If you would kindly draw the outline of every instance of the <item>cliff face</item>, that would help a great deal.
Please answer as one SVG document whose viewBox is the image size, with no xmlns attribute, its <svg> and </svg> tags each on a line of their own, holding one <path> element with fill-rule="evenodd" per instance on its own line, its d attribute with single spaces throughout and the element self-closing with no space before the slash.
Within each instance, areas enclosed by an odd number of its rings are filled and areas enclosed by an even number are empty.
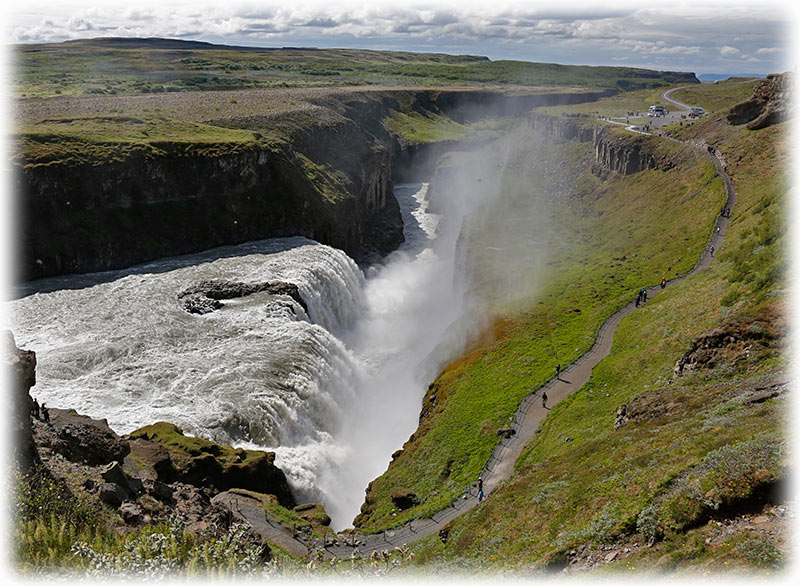
<svg viewBox="0 0 800 586">
<path fill-rule="evenodd" d="M 20 166 L 15 176 L 15 192 L 19 194 L 18 279 L 25 280 L 54 275 L 120 268 L 161 257 L 270 237 L 301 235 L 340 248 L 361 262 L 375 261 L 402 243 L 402 224 L 398 206 L 392 194 L 393 181 L 422 160 L 429 160 L 435 148 L 402 145 L 384 129 L 382 122 L 394 110 L 442 113 L 464 122 L 486 115 L 524 114 L 534 106 L 593 100 L 609 92 L 511 95 L 487 91 L 375 91 L 332 93 L 317 100 L 318 111 L 209 120 L 209 124 L 271 133 L 278 125 L 285 138 L 234 145 L 215 145 L 215 149 L 192 148 L 180 143 L 159 142 L 157 155 L 134 151 L 119 160 L 102 164 L 66 163 Z"/>
<path fill-rule="evenodd" d="M 593 143 L 598 170 L 602 172 L 612 172 L 628 175 L 647 169 L 667 170 L 672 166 L 671 162 L 658 154 L 655 148 L 655 137 L 632 134 L 623 138 L 615 134 L 607 127 L 582 124 L 573 118 L 552 116 L 534 113 L 528 117 L 529 127 L 552 139 L 560 141 L 574 140 Z"/>
<path fill-rule="evenodd" d="M 11 437 L 13 441 L 13 458 L 19 471 L 24 473 L 40 461 L 34 443 L 30 416 L 33 406 L 33 401 L 28 393 L 36 382 L 35 370 L 36 366 L 36 355 L 33 351 L 17 348 L 13 334 L 9 331 L 2 332 L 4 351 L 4 372 L 7 388 L 11 395 L 8 401 L 11 411 L 9 420 L 11 428 Z"/>
<path fill-rule="evenodd" d="M 791 74 L 772 74 L 759 83 L 750 99 L 733 107 L 728 115 L 728 121 L 733 125 L 747 124 L 747 128 L 751 130 L 757 130 L 783 121 L 792 116 L 792 79 Z"/>
<path fill-rule="evenodd" d="M 22 170 L 18 176 L 22 219 L 22 279 L 59 274 L 119 268 L 154 258 L 269 237 L 302 235 L 343 249 L 356 256 L 372 247 L 385 248 L 364 238 L 363 229 L 368 215 L 376 210 L 394 220 L 387 239 L 395 245 L 402 228 L 382 194 L 370 201 L 367 193 L 389 188 L 388 171 L 371 174 L 365 170 L 365 180 L 350 192 L 326 194 L 330 178 L 315 178 L 317 171 L 310 162 L 286 146 L 252 146 L 231 154 L 219 156 L 183 154 L 177 147 L 154 159 L 136 156 L 100 167 L 84 165 L 69 167 L 56 165 Z M 368 161 L 368 169 L 380 169 L 374 161 Z"/>
</svg>

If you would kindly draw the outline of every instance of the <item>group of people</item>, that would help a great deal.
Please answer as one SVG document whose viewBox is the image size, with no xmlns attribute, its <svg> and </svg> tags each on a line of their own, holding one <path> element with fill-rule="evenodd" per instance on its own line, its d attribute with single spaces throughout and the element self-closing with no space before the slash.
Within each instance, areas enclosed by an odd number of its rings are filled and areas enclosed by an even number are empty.
<svg viewBox="0 0 800 586">
<path fill-rule="evenodd" d="M 642 304 L 647 302 L 647 298 L 648 294 L 646 288 L 642 287 L 639 291 L 635 300 L 635 305 L 637 308 Z M 666 287 L 666 280 L 663 276 L 660 282 L 660 288 L 663 289 Z"/>
<path fill-rule="evenodd" d="M 642 287 L 638 293 L 635 302 L 635 306 L 638 308 L 641 304 L 646 303 L 647 299 L 647 291 L 645 287 Z"/>
<path fill-rule="evenodd" d="M 40 419 L 49 424 L 50 422 L 49 410 L 44 402 L 40 405 L 35 397 L 32 404 L 32 414 L 36 419 Z"/>
</svg>

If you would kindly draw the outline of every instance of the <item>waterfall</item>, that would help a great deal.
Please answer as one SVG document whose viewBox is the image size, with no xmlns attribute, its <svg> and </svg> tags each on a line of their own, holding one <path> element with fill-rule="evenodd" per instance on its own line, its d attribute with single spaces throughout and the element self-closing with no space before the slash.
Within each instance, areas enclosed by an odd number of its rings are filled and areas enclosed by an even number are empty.
<svg viewBox="0 0 800 586">
<path fill-rule="evenodd" d="M 351 354 L 331 332 L 348 328 L 362 310 L 364 279 L 356 264 L 342 252 L 299 237 L 226 248 L 220 259 L 220 251 L 152 263 L 132 270 L 116 272 L 112 281 L 106 274 L 93 277 L 97 284 L 51 290 L 54 283 L 39 283 L 43 291 L 10 302 L 10 313 L 18 343 L 38 352 L 37 384 L 32 393 L 52 407 L 73 408 L 92 417 L 107 418 L 111 427 L 121 434 L 161 420 L 173 422 L 189 434 L 203 436 L 222 443 L 271 447 L 303 445 L 337 429 L 342 409 L 358 386 L 362 370 Z M 208 279 L 254 282 L 280 280 L 297 284 L 309 313 L 289 296 L 260 293 L 228 301 L 216 312 L 200 316 L 184 312 L 175 295 L 189 285 Z M 86 285 L 88 276 L 75 278 Z M 63 286 L 68 278 L 58 278 Z"/>
<path fill-rule="evenodd" d="M 71 408 L 95 418 L 106 418 L 115 432 L 126 433 L 161 420 L 175 423 L 186 433 L 241 447 L 276 451 L 276 464 L 285 471 L 299 501 L 323 501 L 337 528 L 348 526 L 358 512 L 367 483 L 383 471 L 392 454 L 416 428 L 421 401 L 429 381 L 421 368 L 463 310 L 461 293 L 456 291 L 455 250 L 458 229 L 441 229 L 439 216 L 427 212 L 427 184 L 398 185 L 395 190 L 405 222 L 405 244 L 365 276 L 344 252 L 303 238 L 273 239 L 156 261 L 126 270 L 54 278 L 28 284 L 9 305 L 18 345 L 38 352 L 37 384 L 32 393 L 51 407 Z M 223 307 L 204 315 L 188 314 L 178 302 L 178 292 L 206 280 L 252 283 L 280 281 L 296 284 L 308 311 L 290 296 L 262 292 L 223 301 Z"/>
</svg>

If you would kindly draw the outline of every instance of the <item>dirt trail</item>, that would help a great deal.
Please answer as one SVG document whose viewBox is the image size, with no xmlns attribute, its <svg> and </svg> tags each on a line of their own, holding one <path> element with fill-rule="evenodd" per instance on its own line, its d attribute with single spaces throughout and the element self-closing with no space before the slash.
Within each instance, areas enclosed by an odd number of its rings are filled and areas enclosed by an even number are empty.
<svg viewBox="0 0 800 586">
<path fill-rule="evenodd" d="M 624 317 L 636 309 L 632 300 L 606 320 L 598 331 L 594 344 L 590 350 L 544 385 L 526 397 L 519 406 L 510 427 L 515 434 L 498 442 L 481 474 L 484 482 L 484 492 L 487 498 L 497 486 L 512 474 L 516 460 L 552 406 L 582 387 L 588 380 L 594 366 L 609 354 L 615 329 Z M 478 506 L 477 491 L 473 486 L 469 492 L 429 518 L 417 519 L 398 528 L 371 535 L 353 535 L 346 540 L 312 539 L 304 542 L 290 536 L 292 553 L 322 548 L 326 557 L 350 557 L 356 549 L 360 555 L 401 546 L 438 532 L 450 521 Z M 694 267 L 685 275 L 667 281 L 667 286 L 671 286 L 708 267 L 713 261 L 714 255 L 721 245 L 730 219 L 718 213 L 709 241 Z M 725 186 L 726 202 L 723 208 L 732 211 L 737 200 L 734 185 L 725 170 L 725 161 L 719 152 L 711 149 L 703 143 L 681 143 L 709 159 L 714 165 Z M 267 520 L 264 537 L 275 536 L 275 527 Z M 649 299 L 661 290 L 659 284 L 647 289 Z M 263 509 L 258 515 L 248 515 L 250 522 L 264 517 Z M 547 395 L 547 407 L 543 407 L 541 397 L 544 391 Z"/>
</svg>

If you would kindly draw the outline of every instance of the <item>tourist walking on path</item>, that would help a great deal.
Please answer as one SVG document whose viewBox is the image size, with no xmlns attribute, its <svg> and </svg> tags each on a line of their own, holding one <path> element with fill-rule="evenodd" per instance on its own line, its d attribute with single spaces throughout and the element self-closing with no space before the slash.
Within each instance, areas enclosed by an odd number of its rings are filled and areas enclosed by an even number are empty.
<svg viewBox="0 0 800 586">
<path fill-rule="evenodd" d="M 557 364 L 556 369 L 556 379 L 559 380 L 560 380 L 560 376 L 561 368 L 560 364 Z"/>
<path fill-rule="evenodd" d="M 480 502 L 482 501 L 484 497 L 483 486 L 483 482 L 482 478 L 479 478 L 477 482 L 477 491 L 478 489 L 477 495 L 478 501 Z"/>
<path fill-rule="evenodd" d="M 547 404 L 546 406 L 548 396 L 544 390 L 542 393 L 542 407 L 546 409 L 547 409 Z"/>
<path fill-rule="evenodd" d="M 665 278 L 662 277 L 660 285 L 662 290 L 663 289 L 664 289 L 666 285 L 666 281 Z"/>
</svg>

